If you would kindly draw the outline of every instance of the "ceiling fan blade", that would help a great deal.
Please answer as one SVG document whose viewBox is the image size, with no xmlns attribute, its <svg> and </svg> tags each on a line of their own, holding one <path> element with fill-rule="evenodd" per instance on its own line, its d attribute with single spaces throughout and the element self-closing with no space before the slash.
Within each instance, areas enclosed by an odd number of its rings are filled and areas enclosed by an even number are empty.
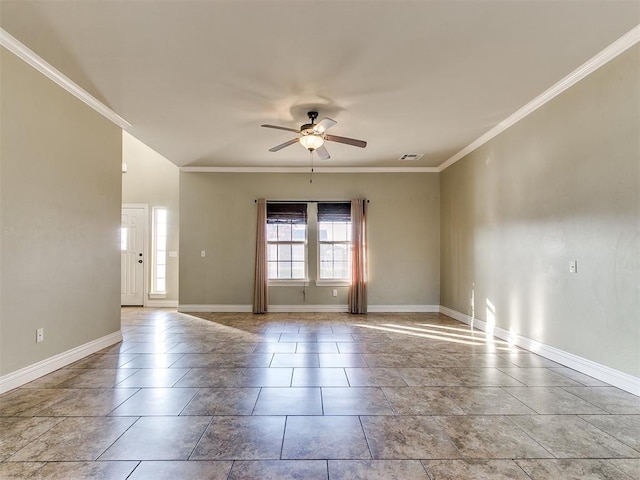
<svg viewBox="0 0 640 480">
<path fill-rule="evenodd" d="M 325 140 L 355 146 L 362 148 L 366 148 L 367 142 L 365 141 L 344 137 L 326 134 L 327 135 L 324 136 Z"/>
<path fill-rule="evenodd" d="M 337 122 L 327 117 L 323 118 L 319 123 L 314 126 L 313 131 L 317 133 L 322 134 L 327 130 L 336 124 Z"/>
<path fill-rule="evenodd" d="M 315 149 L 315 151 L 320 159 L 325 160 L 329 159 L 330 157 L 329 153 L 324 145 L 321 146 Z"/>
<path fill-rule="evenodd" d="M 276 146 L 268 150 L 271 152 L 276 152 L 286 147 L 298 142 L 299 141 L 298 137 L 293 139 L 286 142 Z"/>
<path fill-rule="evenodd" d="M 295 129 L 287 127 L 278 126 L 272 125 L 264 124 L 260 126 L 262 127 L 276 129 L 294 132 L 296 133 L 300 133 L 300 130 Z"/>
</svg>

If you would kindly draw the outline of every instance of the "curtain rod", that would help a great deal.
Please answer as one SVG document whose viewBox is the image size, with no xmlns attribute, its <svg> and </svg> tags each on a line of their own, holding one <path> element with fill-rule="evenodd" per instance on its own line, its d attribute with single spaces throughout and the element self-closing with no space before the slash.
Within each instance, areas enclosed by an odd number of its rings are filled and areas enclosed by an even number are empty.
<svg viewBox="0 0 640 480">
<path fill-rule="evenodd" d="M 349 200 L 267 200 L 267 203 L 293 204 L 298 203 L 346 203 L 351 201 Z M 257 203 L 258 199 L 254 199 L 254 203 Z M 366 203 L 370 203 L 370 200 L 366 200 Z"/>
</svg>

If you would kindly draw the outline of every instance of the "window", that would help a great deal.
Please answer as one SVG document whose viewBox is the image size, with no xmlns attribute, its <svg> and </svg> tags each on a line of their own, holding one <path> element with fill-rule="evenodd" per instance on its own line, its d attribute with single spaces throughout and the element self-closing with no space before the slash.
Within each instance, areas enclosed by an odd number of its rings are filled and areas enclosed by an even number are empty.
<svg viewBox="0 0 640 480">
<path fill-rule="evenodd" d="M 319 280 L 337 280 L 348 281 L 351 277 L 351 203 L 318 203 L 318 238 Z"/>
<path fill-rule="evenodd" d="M 153 207 L 153 247 L 152 280 L 152 293 L 166 293 L 166 274 L 167 252 L 167 209 L 163 207 Z"/>
<path fill-rule="evenodd" d="M 303 203 L 267 203 L 267 248 L 268 280 L 305 280 L 307 276 L 306 253 L 307 227 L 307 205 Z"/>
</svg>

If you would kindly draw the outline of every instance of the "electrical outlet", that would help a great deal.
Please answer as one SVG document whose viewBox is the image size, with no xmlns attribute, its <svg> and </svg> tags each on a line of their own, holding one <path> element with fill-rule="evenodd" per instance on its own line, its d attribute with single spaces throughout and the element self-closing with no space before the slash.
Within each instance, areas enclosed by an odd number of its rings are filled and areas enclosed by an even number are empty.
<svg viewBox="0 0 640 480">
<path fill-rule="evenodd" d="M 572 273 L 577 273 L 577 261 L 575 260 L 571 261 L 570 260 L 569 272 Z"/>
<path fill-rule="evenodd" d="M 36 343 L 39 343 L 44 341 L 44 328 L 40 328 L 36 330 Z"/>
<path fill-rule="evenodd" d="M 205 257 L 206 256 L 206 252 L 205 250 L 201 250 L 201 257 Z"/>
<path fill-rule="evenodd" d="M 332 295 L 333 297 L 337 297 L 338 293 L 337 289 L 333 289 L 332 291 Z"/>
</svg>

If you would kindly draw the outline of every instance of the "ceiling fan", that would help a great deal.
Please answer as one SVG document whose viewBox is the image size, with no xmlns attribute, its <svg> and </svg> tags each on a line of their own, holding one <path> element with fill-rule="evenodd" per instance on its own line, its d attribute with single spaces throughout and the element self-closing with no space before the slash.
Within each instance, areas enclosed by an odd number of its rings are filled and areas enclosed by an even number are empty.
<svg viewBox="0 0 640 480">
<path fill-rule="evenodd" d="M 320 159 L 329 159 L 330 155 L 324 145 L 324 141 L 328 141 L 346 144 L 362 148 L 366 147 L 367 142 L 360 140 L 328 134 L 324 133 L 338 122 L 326 117 L 319 122 L 315 123 L 319 113 L 315 111 L 309 111 L 307 114 L 311 123 L 303 124 L 298 131 L 292 128 L 266 124 L 260 125 L 263 127 L 295 132 L 301 135 L 268 150 L 272 152 L 276 152 L 288 146 L 298 142 L 310 151 L 315 151 Z"/>
</svg>

